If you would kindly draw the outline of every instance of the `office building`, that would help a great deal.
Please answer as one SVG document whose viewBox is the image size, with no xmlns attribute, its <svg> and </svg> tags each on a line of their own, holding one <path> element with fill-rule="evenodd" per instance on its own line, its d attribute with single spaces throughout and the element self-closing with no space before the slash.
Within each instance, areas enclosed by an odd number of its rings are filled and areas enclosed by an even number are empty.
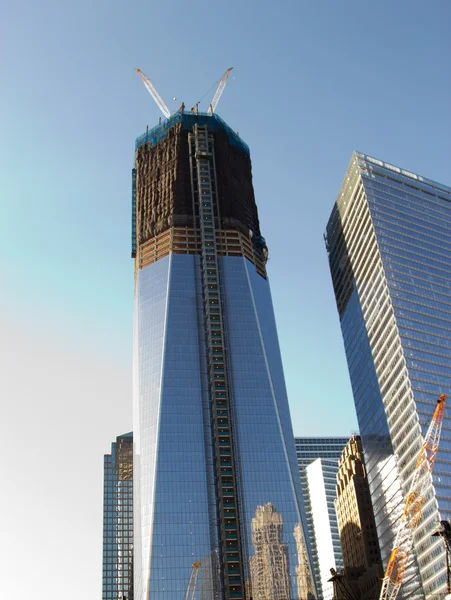
<svg viewBox="0 0 451 600">
<path fill-rule="evenodd" d="M 383 566 L 387 565 L 405 498 L 421 445 L 439 396 L 450 389 L 451 277 L 451 188 L 395 166 L 359 153 L 354 152 L 326 230 L 325 237 L 363 447 Z M 437 598 L 446 588 L 445 552 L 439 538 L 430 538 L 439 520 L 451 518 L 451 419 L 446 413 L 440 447 L 423 508 L 423 516 L 414 536 L 414 549 L 399 597 Z"/>
<path fill-rule="evenodd" d="M 355 596 L 363 600 L 372 600 L 379 597 L 383 572 L 370 492 L 366 475 L 362 445 L 360 436 L 354 435 L 349 440 L 342 453 L 339 463 L 335 504 L 344 566 L 344 575 L 348 584 L 354 591 Z"/>
<path fill-rule="evenodd" d="M 135 599 L 140 600 L 179 600 L 185 594 L 193 563 L 200 562 L 197 586 L 202 596 L 211 600 L 245 599 L 261 592 L 255 573 L 268 568 L 262 557 L 262 544 L 268 544 L 268 553 L 277 553 L 277 566 L 271 573 L 275 578 L 266 600 L 276 600 L 289 589 L 291 600 L 303 597 L 297 569 L 307 555 L 298 556 L 299 536 L 302 531 L 299 482 L 290 416 L 266 267 L 268 249 L 261 233 L 253 190 L 249 147 L 216 115 L 178 112 L 137 140 L 133 173 L 132 254 L 135 259 L 135 389 L 134 394 L 135 552 Z M 259 534 L 267 519 L 275 521 L 269 537 Z"/>
<path fill-rule="evenodd" d="M 342 565 L 341 551 L 337 520 L 334 505 L 339 458 L 348 440 L 346 437 L 296 437 L 295 442 L 308 535 L 312 560 L 312 568 L 317 590 L 320 598 L 327 600 L 333 597 L 333 588 L 330 582 L 330 568 L 340 569 Z"/>
<path fill-rule="evenodd" d="M 117 437 L 111 448 L 111 454 L 104 455 L 104 490 L 103 513 L 103 577 L 102 600 L 133 600 L 133 433 L 128 433 Z"/>
</svg>

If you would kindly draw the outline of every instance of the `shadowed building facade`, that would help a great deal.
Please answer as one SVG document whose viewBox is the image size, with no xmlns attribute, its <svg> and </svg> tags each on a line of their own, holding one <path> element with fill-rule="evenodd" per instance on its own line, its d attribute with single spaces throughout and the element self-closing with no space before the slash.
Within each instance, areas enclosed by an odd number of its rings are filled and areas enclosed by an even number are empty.
<svg viewBox="0 0 451 600">
<path fill-rule="evenodd" d="M 249 599 L 261 584 L 252 577 L 260 557 L 253 543 L 261 510 L 270 504 L 280 523 L 280 559 L 275 590 L 283 589 L 287 599 L 298 600 L 298 543 L 293 532 L 301 523 L 299 503 L 300 492 L 292 430 L 269 285 L 266 272 L 267 246 L 261 235 L 254 195 L 248 146 L 216 115 L 178 113 L 137 140 L 133 176 L 132 254 L 135 259 L 134 407 L 135 539 L 135 600 L 178 600 L 184 595 L 193 562 L 200 562 L 198 588 L 202 597 L 210 600 Z"/>
<path fill-rule="evenodd" d="M 133 433 L 127 433 L 117 437 L 111 448 L 111 454 L 104 455 L 104 489 L 103 512 L 103 577 L 102 600 L 133 600 Z"/>
<path fill-rule="evenodd" d="M 392 549 L 397 526 L 422 442 L 439 397 L 451 388 L 451 188 L 366 155 L 354 152 L 326 230 L 325 238 L 363 447 L 382 560 L 385 569 Z M 446 590 L 446 563 L 444 549 L 439 539 L 430 537 L 439 520 L 451 518 L 451 417 L 445 413 L 439 452 L 426 494 L 422 518 L 414 536 L 414 549 L 399 597 L 436 598 Z"/>
</svg>

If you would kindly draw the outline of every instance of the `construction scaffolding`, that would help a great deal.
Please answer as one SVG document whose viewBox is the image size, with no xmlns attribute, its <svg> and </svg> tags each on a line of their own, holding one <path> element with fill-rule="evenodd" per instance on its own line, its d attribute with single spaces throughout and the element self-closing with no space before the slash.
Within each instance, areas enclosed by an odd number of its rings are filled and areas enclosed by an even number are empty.
<svg viewBox="0 0 451 600">
<path fill-rule="evenodd" d="M 194 215 L 191 199 L 191 181 L 189 159 L 188 137 L 192 123 L 200 128 L 198 121 L 208 124 L 208 133 L 214 137 L 217 171 L 217 196 L 221 218 L 219 229 L 239 231 L 254 246 L 253 253 L 265 263 L 267 256 L 267 249 L 261 234 L 252 183 L 251 164 L 247 147 L 217 115 L 183 114 L 178 112 L 161 125 L 138 138 L 135 156 L 135 167 L 132 173 L 132 257 L 136 257 L 141 245 L 174 227 L 192 227 Z"/>
<path fill-rule="evenodd" d="M 178 111 L 172 115 L 166 120 L 150 129 L 144 134 L 137 138 L 135 145 L 135 150 L 145 144 L 155 145 L 165 138 L 169 130 L 179 123 L 182 123 L 183 129 L 191 131 L 195 124 L 202 126 L 207 125 L 210 132 L 216 132 L 221 129 L 226 133 L 229 144 L 235 146 L 250 156 L 249 146 L 240 138 L 218 114 L 214 114 L 199 112 Z"/>
</svg>

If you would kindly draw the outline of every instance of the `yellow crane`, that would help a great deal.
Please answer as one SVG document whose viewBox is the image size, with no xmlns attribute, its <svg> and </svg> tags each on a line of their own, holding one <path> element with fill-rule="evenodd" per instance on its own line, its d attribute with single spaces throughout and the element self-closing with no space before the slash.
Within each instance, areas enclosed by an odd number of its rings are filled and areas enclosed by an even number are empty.
<svg viewBox="0 0 451 600">
<path fill-rule="evenodd" d="M 430 478 L 438 450 L 446 400 L 446 395 L 441 395 L 439 399 L 430 424 L 419 453 L 413 477 L 400 521 L 394 546 L 387 567 L 383 581 L 379 600 L 395 600 L 402 584 L 407 567 L 412 546 L 412 535 L 421 520 L 426 492 L 430 482 Z"/>
<path fill-rule="evenodd" d="M 198 570 L 201 564 L 199 561 L 193 563 L 191 573 L 186 592 L 185 600 L 194 600 L 195 596 L 196 587 L 198 576 Z"/>
</svg>

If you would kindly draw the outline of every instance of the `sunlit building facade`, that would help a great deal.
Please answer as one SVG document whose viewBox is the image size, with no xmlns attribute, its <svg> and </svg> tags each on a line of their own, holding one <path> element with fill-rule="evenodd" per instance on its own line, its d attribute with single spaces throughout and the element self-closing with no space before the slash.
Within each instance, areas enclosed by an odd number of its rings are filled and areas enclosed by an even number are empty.
<svg viewBox="0 0 451 600">
<path fill-rule="evenodd" d="M 270 597 L 276 600 L 284 600 L 290 597 L 290 589 L 288 555 L 288 544 L 284 542 L 282 517 L 277 512 L 273 504 L 269 503 L 258 508 L 252 522 L 252 541 L 254 553 L 250 560 L 250 570 L 252 585 L 252 600 L 265 600 Z"/>
<path fill-rule="evenodd" d="M 342 565 L 342 555 L 336 514 L 334 506 L 334 500 L 336 496 L 336 478 L 338 470 L 338 462 L 342 452 L 348 440 L 346 437 L 295 437 L 295 445 L 300 477 L 302 494 L 305 510 L 307 528 L 312 560 L 312 570 L 319 596 L 325 600 L 331 599 L 333 594 L 333 587 L 330 581 L 330 568 L 340 569 Z"/>
<path fill-rule="evenodd" d="M 383 566 L 387 565 L 397 527 L 420 447 L 440 395 L 449 392 L 451 385 L 451 188 L 392 165 L 359 153 L 354 153 L 326 230 L 326 243 L 362 441 Z M 440 448 L 425 499 L 422 520 L 414 535 L 414 551 L 399 597 L 437 598 L 446 590 L 446 564 L 443 543 L 431 535 L 439 520 L 451 518 L 451 418 L 445 415 Z"/>
<path fill-rule="evenodd" d="M 299 578 L 299 565 L 310 561 L 306 552 L 297 555 L 304 542 L 300 508 L 300 488 L 292 430 L 266 266 L 267 246 L 261 235 L 254 195 L 248 146 L 216 115 L 178 113 L 137 139 L 133 177 L 133 221 L 132 254 L 135 259 L 134 449 L 135 513 L 135 600 L 178 600 L 184 596 L 193 563 L 200 562 L 197 592 L 207 600 L 223 600 L 259 597 L 260 583 L 255 573 L 267 572 L 263 549 L 276 557 L 275 580 L 265 600 L 307 598 L 297 587 L 309 577 Z M 264 534 L 263 522 L 277 522 L 268 538 Z"/>
<path fill-rule="evenodd" d="M 379 598 L 383 574 L 376 528 L 365 466 L 363 450 L 360 436 L 354 434 L 346 445 L 340 458 L 337 479 L 335 506 L 337 516 L 344 568 L 343 575 L 348 585 L 360 600 L 372 600 Z"/>
<path fill-rule="evenodd" d="M 127 433 L 117 437 L 111 448 L 111 454 L 104 455 L 104 489 L 103 512 L 103 565 L 102 600 L 133 600 L 133 433 Z"/>
</svg>

